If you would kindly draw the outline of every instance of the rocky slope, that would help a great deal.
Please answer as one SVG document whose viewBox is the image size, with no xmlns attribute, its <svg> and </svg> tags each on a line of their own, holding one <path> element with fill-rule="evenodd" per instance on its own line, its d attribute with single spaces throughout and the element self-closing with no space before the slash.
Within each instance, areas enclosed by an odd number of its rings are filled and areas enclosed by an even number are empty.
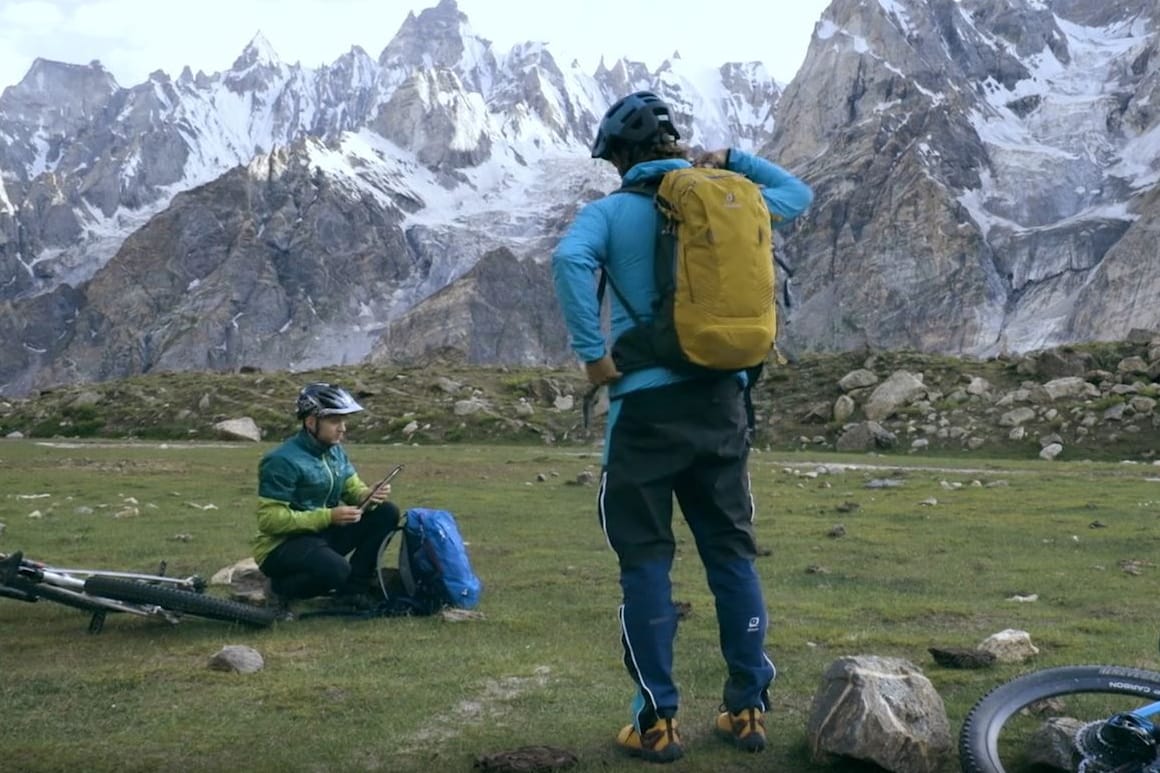
<svg viewBox="0 0 1160 773">
<path fill-rule="evenodd" d="M 833 451 L 1027 458 L 1153 460 L 1160 435 L 1160 335 L 1137 330 L 1128 342 L 1046 350 L 1033 355 L 987 359 L 963 359 L 912 352 L 855 353 L 805 356 L 784 366 L 770 365 L 755 394 L 758 449 Z M 0 401 L 0 437 L 90 437 L 172 440 L 237 439 L 235 428 L 220 423 L 247 417 L 260 438 L 273 441 L 295 431 L 291 405 L 300 383 L 319 378 L 348 384 L 367 408 L 352 431 L 352 442 L 437 444 L 451 442 L 522 443 L 592 447 L 602 440 L 602 412 L 598 405 L 590 426 L 584 427 L 581 405 L 586 386 L 579 369 L 477 367 L 432 355 L 421 366 L 354 366 L 295 373 L 253 370 L 234 374 L 160 373 L 94 384 L 60 387 L 25 399 Z"/>
</svg>

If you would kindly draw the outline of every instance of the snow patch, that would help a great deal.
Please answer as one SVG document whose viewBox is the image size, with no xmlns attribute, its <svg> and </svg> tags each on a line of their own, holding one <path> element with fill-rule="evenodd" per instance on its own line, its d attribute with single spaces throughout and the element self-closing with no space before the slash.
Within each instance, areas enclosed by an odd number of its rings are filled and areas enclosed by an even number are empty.
<svg viewBox="0 0 1160 773">
<path fill-rule="evenodd" d="M 1156 183 L 1160 175 L 1153 162 L 1160 150 L 1160 130 L 1153 130 L 1118 147 L 1106 127 L 1106 116 L 1120 108 L 1117 82 L 1127 63 L 1148 40 L 1142 31 L 1120 22 L 1103 28 L 1085 27 L 1057 17 L 1055 21 L 1066 37 L 1071 61 L 1063 64 L 1046 45 L 1038 54 L 1021 58 L 1031 75 L 1008 88 L 990 78 L 982 84 L 986 98 L 983 108 L 970 112 L 969 121 L 987 149 L 990 163 L 980 190 L 961 193 L 959 200 L 985 232 L 999 224 L 1016 231 L 1066 223 L 1076 218 L 1127 217 L 1126 206 L 1105 199 L 1108 177 L 1119 177 L 1137 191 Z M 1014 48 L 1005 41 L 989 38 L 990 43 L 1014 56 Z"/>
<path fill-rule="evenodd" d="M 904 37 L 908 37 L 916 31 L 910 19 L 908 10 L 905 5 L 897 0 L 877 0 L 880 6 L 888 17 L 892 19 L 895 23 Z"/>
<path fill-rule="evenodd" d="M 3 179 L 0 176 L 0 212 L 7 213 L 15 213 L 15 209 L 9 200 Z"/>
</svg>

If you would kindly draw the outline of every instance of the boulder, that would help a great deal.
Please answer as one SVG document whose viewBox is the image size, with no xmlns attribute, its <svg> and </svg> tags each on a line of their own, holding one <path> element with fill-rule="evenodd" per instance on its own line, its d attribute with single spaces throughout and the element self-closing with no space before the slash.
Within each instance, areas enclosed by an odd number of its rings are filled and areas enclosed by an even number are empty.
<svg viewBox="0 0 1160 773">
<path fill-rule="evenodd" d="M 1040 651 L 1033 644 L 1029 634 L 1025 631 L 1014 629 L 1006 629 L 988 637 L 979 645 L 979 649 L 990 652 L 994 655 L 999 662 L 1008 663 L 1020 663 L 1035 655 Z"/>
<path fill-rule="evenodd" d="M 1099 397 L 1100 393 L 1097 387 L 1083 378 L 1075 376 L 1052 379 L 1043 384 L 1042 388 L 1052 400 L 1063 398 Z"/>
<path fill-rule="evenodd" d="M 832 409 L 833 420 L 843 425 L 853 414 L 856 408 L 855 402 L 849 395 L 843 394 L 836 399 Z"/>
<path fill-rule="evenodd" d="M 836 450 L 846 452 L 856 452 L 893 448 L 897 442 L 897 436 L 884 428 L 876 421 L 867 421 L 853 424 L 846 427 L 835 443 Z"/>
<path fill-rule="evenodd" d="M 869 370 L 865 369 L 858 369 L 848 373 L 839 380 L 838 385 L 845 392 L 872 386 L 878 383 L 878 378 L 876 374 Z"/>
<path fill-rule="evenodd" d="M 213 429 L 222 438 L 237 440 L 246 440 L 259 443 L 263 437 L 260 429 L 251 417 L 242 417 L 234 419 L 224 420 L 213 425 Z"/>
<path fill-rule="evenodd" d="M 880 421 L 889 417 L 905 406 L 927 393 L 927 388 L 920 377 L 906 371 L 896 371 L 885 381 L 875 388 L 863 409 L 865 416 L 872 421 Z"/>
<path fill-rule="evenodd" d="M 941 698 L 931 683 L 916 666 L 903 659 L 872 656 L 854 656 L 839 658 L 829 666 L 813 699 L 807 726 L 807 737 L 814 762 L 831 763 L 834 756 L 870 762 L 895 773 L 934 773 L 943 769 L 952 748 L 949 721 Z"/>
<path fill-rule="evenodd" d="M 210 669 L 246 674 L 258 672 L 264 667 L 264 659 L 258 651 L 245 645 L 226 645 L 211 657 L 208 664 Z"/>
</svg>

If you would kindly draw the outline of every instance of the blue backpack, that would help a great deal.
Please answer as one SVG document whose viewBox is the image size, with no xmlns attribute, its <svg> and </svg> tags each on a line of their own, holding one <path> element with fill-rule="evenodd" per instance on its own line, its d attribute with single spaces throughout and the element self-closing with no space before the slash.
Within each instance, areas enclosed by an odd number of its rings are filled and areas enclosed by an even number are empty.
<svg viewBox="0 0 1160 773">
<path fill-rule="evenodd" d="M 482 583 L 472 570 L 470 560 L 455 519 L 451 513 L 443 510 L 420 508 L 406 510 L 399 556 L 399 570 L 407 598 L 414 602 L 418 613 L 431 613 L 445 606 L 472 609 L 478 605 L 482 589 Z"/>
</svg>

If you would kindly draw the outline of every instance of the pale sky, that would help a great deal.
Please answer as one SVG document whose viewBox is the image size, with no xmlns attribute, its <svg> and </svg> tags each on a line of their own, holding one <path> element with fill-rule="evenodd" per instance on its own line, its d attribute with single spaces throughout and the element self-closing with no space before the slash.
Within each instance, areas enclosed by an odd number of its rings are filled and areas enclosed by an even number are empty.
<svg viewBox="0 0 1160 773">
<path fill-rule="evenodd" d="M 0 0 L 0 90 L 21 80 L 37 56 L 82 65 L 98 59 L 123 88 L 136 85 L 158 68 L 177 78 L 184 65 L 210 73 L 227 69 L 259 30 L 284 62 L 314 67 L 330 63 L 357 44 L 375 59 L 399 29 L 408 12 L 435 6 L 439 0 Z M 676 50 L 685 61 L 715 66 L 731 61 L 762 61 L 779 83 L 791 80 L 803 60 L 815 23 L 830 0 L 742 0 L 714 5 L 703 0 L 675 0 L 661 5 L 651 0 L 457 0 L 475 34 L 491 41 L 497 54 L 504 54 L 513 44 L 526 41 L 544 42 L 562 67 L 577 58 L 589 74 L 604 54 L 610 62 L 624 56 L 655 68 Z"/>
</svg>

